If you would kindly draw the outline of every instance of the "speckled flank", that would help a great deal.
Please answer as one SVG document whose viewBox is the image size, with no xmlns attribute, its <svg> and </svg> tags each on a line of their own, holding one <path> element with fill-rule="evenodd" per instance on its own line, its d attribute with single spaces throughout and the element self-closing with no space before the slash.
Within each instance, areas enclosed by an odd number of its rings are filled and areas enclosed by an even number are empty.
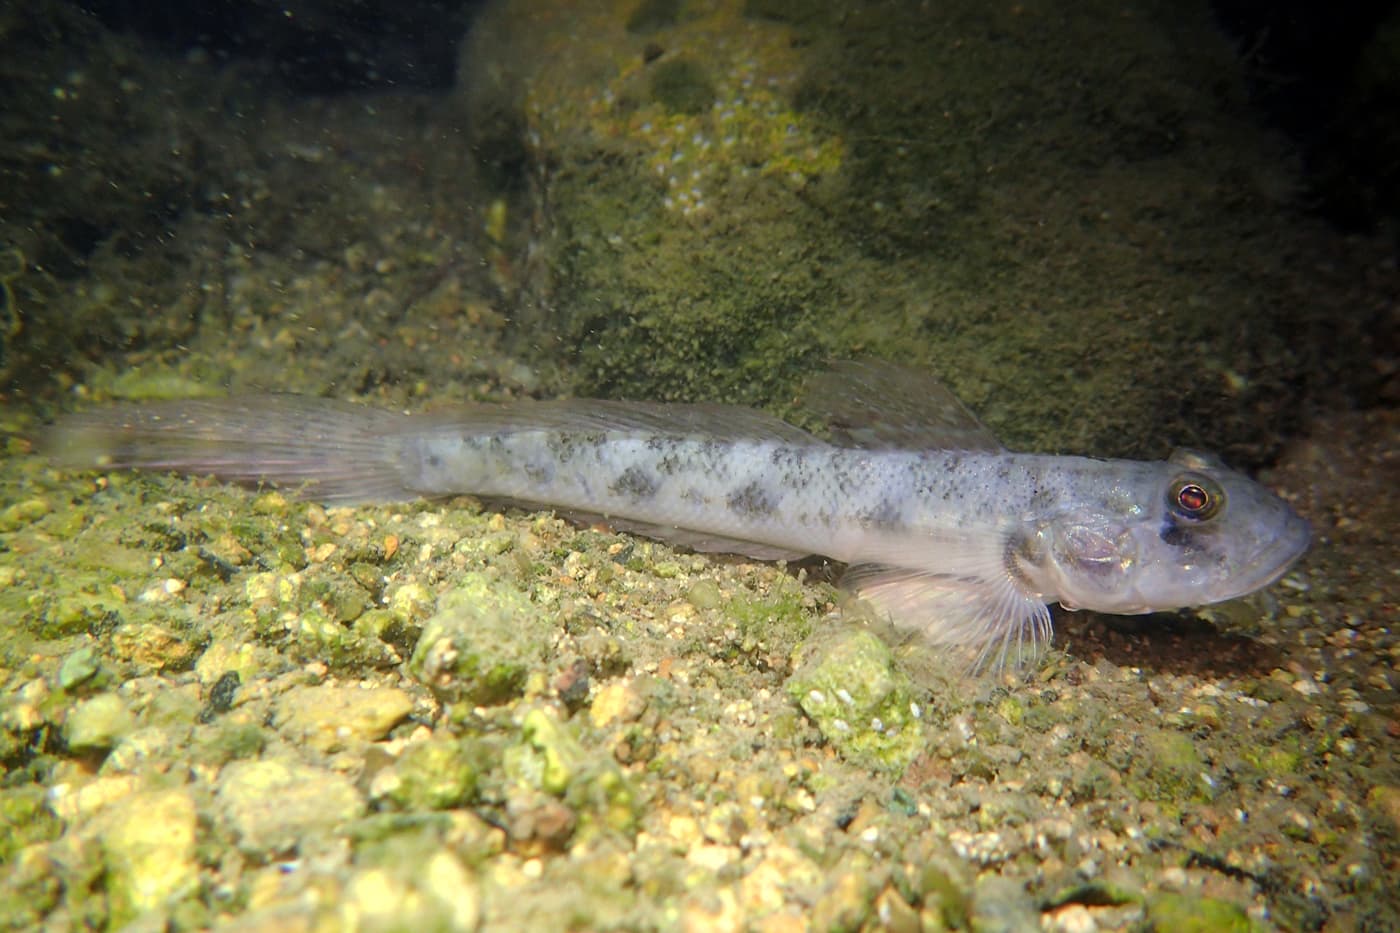
<svg viewBox="0 0 1400 933">
<path fill-rule="evenodd" d="M 717 421 L 691 433 L 668 433 L 670 423 L 707 417 L 685 408 L 663 416 L 656 408 L 599 405 L 521 413 L 521 426 L 466 428 L 427 423 L 409 434 L 400 482 L 405 491 L 429 494 L 472 493 L 609 518 L 653 536 L 703 548 L 762 556 L 819 554 L 859 566 L 856 588 L 904 623 L 938 627 L 937 639 L 958 644 L 1010 644 L 1027 631 L 1032 643 L 1049 628 L 1048 601 L 1111 612 L 1137 613 L 1229 599 L 1272 582 L 1307 546 L 1307 525 L 1264 489 L 1219 465 L 1167 462 L 1107 461 L 1004 451 L 837 447 L 777 423 L 766 437 L 752 414 L 737 409 L 732 417 L 747 430 L 726 437 Z M 1198 466 L 1215 475 L 1190 474 L 1211 485 L 1229 484 L 1230 517 L 1205 524 L 1180 519 L 1166 505 L 1171 478 Z M 563 416 L 589 424 L 572 431 Z"/>
<path fill-rule="evenodd" d="M 994 535 L 1033 507 L 1051 507 L 1065 489 L 1083 485 L 1078 474 L 1097 467 L 1095 461 L 1023 455 L 943 451 L 868 450 L 834 447 L 815 440 L 806 443 L 693 436 L 640 435 L 635 431 L 526 430 L 477 436 L 445 430 L 415 439 L 406 458 L 410 488 L 427 494 L 474 493 L 646 523 L 663 531 L 667 527 L 771 545 L 853 561 L 862 559 L 871 536 L 941 528 L 982 529 Z"/>
<path fill-rule="evenodd" d="M 774 514 L 777 508 L 778 500 L 777 494 L 769 489 L 767 485 L 758 481 L 751 481 L 736 489 L 727 496 L 725 502 L 729 510 L 738 516 L 753 518 L 770 516 Z"/>
<path fill-rule="evenodd" d="M 639 503 L 649 500 L 655 496 L 658 490 L 658 482 L 654 473 L 641 466 L 633 465 L 623 470 L 616 480 L 608 486 L 609 490 L 613 495 Z"/>
</svg>

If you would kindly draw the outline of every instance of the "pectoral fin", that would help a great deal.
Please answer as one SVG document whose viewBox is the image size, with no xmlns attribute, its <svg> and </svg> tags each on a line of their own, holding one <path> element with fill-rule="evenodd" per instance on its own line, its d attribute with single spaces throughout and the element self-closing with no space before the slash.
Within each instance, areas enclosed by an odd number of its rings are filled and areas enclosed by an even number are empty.
<svg viewBox="0 0 1400 933">
<path fill-rule="evenodd" d="M 1036 596 L 1025 593 L 1003 568 L 984 574 L 939 574 L 877 564 L 851 566 L 842 582 L 891 618 L 897 626 L 913 632 L 936 645 L 957 649 L 970 657 L 973 668 L 989 664 L 999 669 L 1033 659 L 1051 637 L 1051 617 L 1046 603 Z"/>
</svg>

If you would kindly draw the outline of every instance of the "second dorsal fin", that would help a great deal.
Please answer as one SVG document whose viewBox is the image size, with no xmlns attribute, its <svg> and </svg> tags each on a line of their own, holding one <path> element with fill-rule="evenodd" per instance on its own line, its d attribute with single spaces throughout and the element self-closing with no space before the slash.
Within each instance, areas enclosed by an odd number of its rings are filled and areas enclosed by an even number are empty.
<svg viewBox="0 0 1400 933">
<path fill-rule="evenodd" d="M 1006 450 L 986 426 L 941 382 L 933 376 L 880 361 L 838 361 L 808 382 L 803 405 L 827 423 L 836 444 L 867 449 L 946 449 L 1000 451 Z"/>
</svg>

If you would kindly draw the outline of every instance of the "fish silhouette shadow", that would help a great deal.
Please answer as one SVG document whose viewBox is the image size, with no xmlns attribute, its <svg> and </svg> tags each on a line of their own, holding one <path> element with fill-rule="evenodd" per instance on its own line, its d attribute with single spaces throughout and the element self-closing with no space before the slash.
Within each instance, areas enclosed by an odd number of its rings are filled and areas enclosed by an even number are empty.
<svg viewBox="0 0 1400 933">
<path fill-rule="evenodd" d="M 1069 613 L 1057 608 L 1054 612 L 1057 648 L 1087 663 L 1103 660 L 1117 666 L 1142 668 L 1161 673 L 1215 677 L 1263 676 L 1279 666 L 1281 658 L 1278 648 L 1242 634 L 1228 632 L 1201 618 L 1183 612 L 1166 612 L 1132 616 L 1123 616 L 1086 612 Z"/>
</svg>

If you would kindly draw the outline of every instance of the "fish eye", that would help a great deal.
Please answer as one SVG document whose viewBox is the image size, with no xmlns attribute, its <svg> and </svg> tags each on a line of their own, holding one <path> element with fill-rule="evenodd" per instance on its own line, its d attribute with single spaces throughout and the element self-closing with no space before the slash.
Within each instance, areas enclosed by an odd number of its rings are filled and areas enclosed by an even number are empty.
<svg viewBox="0 0 1400 933">
<path fill-rule="evenodd" d="M 1208 520 L 1217 515 L 1224 504 L 1224 493 L 1219 484 L 1201 474 L 1187 473 L 1179 476 L 1170 483 L 1166 503 L 1173 514 L 1192 521 L 1200 522 Z"/>
</svg>

